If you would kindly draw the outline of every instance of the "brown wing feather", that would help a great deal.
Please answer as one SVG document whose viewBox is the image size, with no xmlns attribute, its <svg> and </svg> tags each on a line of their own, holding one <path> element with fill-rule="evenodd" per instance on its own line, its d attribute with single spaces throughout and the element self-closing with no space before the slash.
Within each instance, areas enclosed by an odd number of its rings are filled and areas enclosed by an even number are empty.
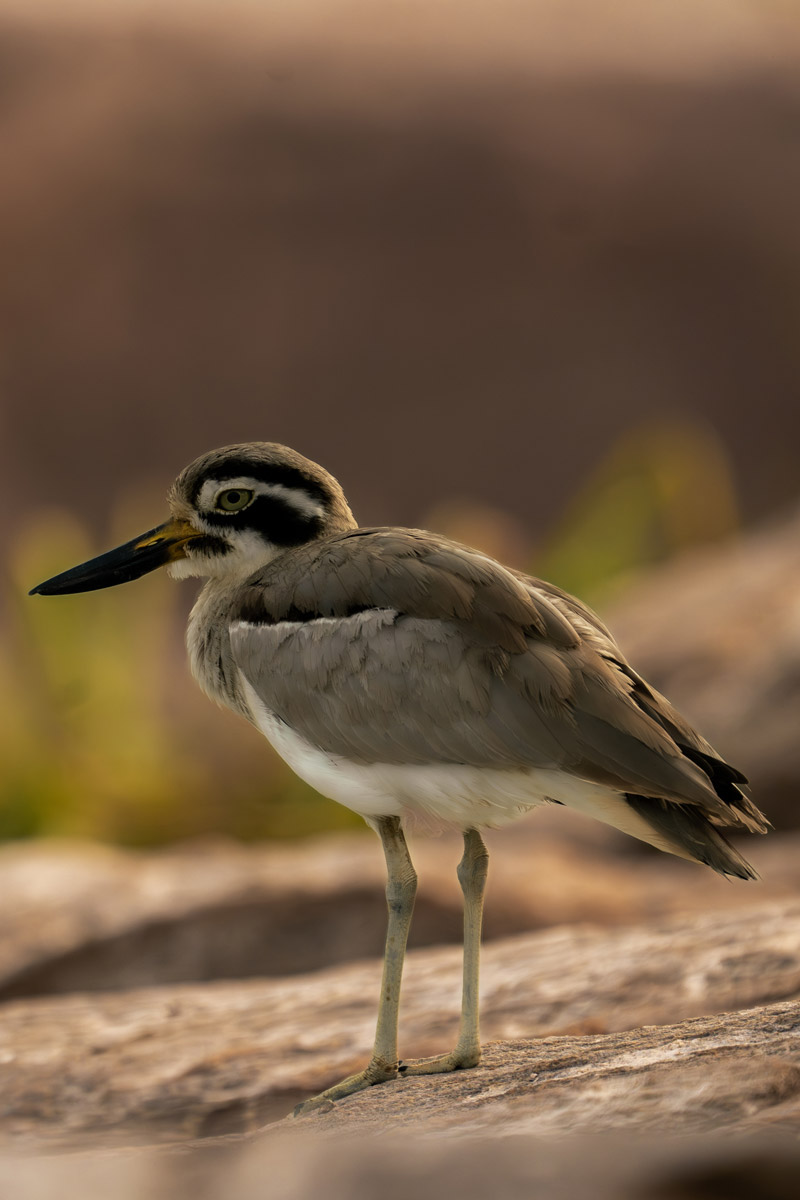
<svg viewBox="0 0 800 1200">
<path fill-rule="evenodd" d="M 284 555 L 241 589 L 232 641 L 235 662 L 269 709 L 323 750 L 365 762 L 462 763 L 478 766 L 553 767 L 629 792 L 696 806 L 717 824 L 759 827 L 760 814 L 740 790 L 738 773 L 727 767 L 672 708 L 630 671 L 606 628 L 586 607 L 552 586 L 510 571 L 473 550 L 421 531 L 358 529 Z M 731 794 L 718 792 L 723 767 Z"/>
</svg>

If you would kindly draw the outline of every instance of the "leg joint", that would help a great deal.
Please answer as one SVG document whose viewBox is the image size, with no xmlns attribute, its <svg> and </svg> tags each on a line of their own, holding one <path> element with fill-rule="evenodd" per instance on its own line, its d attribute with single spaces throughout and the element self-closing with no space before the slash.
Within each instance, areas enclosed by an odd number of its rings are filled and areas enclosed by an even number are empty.
<svg viewBox="0 0 800 1200">
<path fill-rule="evenodd" d="M 417 875 L 413 868 L 398 875 L 390 876 L 386 885 L 386 898 L 389 909 L 403 910 L 414 901 L 417 889 Z"/>
<path fill-rule="evenodd" d="M 465 832 L 464 839 L 464 853 L 457 869 L 457 874 L 462 890 L 482 891 L 488 874 L 488 852 L 477 830 L 471 829 Z"/>
</svg>

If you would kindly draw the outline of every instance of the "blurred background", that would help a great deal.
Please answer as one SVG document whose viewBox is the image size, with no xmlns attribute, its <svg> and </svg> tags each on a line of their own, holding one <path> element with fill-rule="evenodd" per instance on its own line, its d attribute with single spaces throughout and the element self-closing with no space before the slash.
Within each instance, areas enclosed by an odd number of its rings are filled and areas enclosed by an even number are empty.
<svg viewBox="0 0 800 1200">
<path fill-rule="evenodd" d="M 367 1061 L 385 924 L 383 856 L 360 818 L 304 787 L 246 723 L 210 704 L 191 680 L 182 639 L 197 585 L 152 575 L 120 589 L 55 599 L 27 597 L 32 585 L 162 522 L 168 484 L 197 454 L 238 440 L 281 440 L 339 477 L 361 523 L 430 526 L 577 593 L 602 613 L 632 663 L 746 773 L 776 832 L 741 844 L 763 882 L 733 883 L 556 806 L 490 835 L 482 1006 L 484 1040 L 514 1041 L 521 1081 L 509 1092 L 490 1066 L 473 1084 L 489 1141 L 474 1140 L 465 1104 L 451 1108 L 486 1172 L 474 1171 L 462 1137 L 438 1139 L 454 1155 L 444 1185 L 506 1195 L 515 1161 L 537 1164 L 550 1192 L 574 1160 L 594 1196 L 603 1173 L 598 1147 L 627 1169 L 643 1129 L 675 1168 L 687 1151 L 660 1144 L 668 1132 L 788 1130 L 794 1154 L 780 1190 L 770 1148 L 758 1194 L 795 1195 L 799 1076 L 788 1005 L 799 993 L 800 784 L 800 5 L 784 0 L 0 0 L 0 896 L 0 1171 L 3 1145 L 69 1147 L 199 1139 L 254 1130 Z M 420 879 L 401 1017 L 402 1055 L 437 1054 L 456 1038 L 462 927 L 458 834 L 411 834 Z M 341 1195 L 374 1195 L 375 1179 L 440 1179 L 422 1166 L 434 1120 L 391 1166 L 386 1145 L 325 1147 L 311 1195 L 361 1170 L 371 1189 L 340 1184 Z M 566 1038 L 580 1066 L 564 1085 L 540 1087 L 539 1037 Z M 543 1141 L 509 1159 L 511 1101 L 518 1094 L 542 1112 Z M 642 1196 L 739 1194 L 755 1175 L 736 1165 L 718 1185 L 648 1187 Z M 666 1059 L 637 1059 L 638 1029 L 709 1017 L 697 1038 L 682 1025 L 662 1033 Z M 109 1194 L 63 1178 L 64 1160 L 53 1160 L 54 1196 Z M 311 1162 L 307 1145 L 266 1174 L 276 1185 Z M 619 1092 L 598 1087 L 586 1053 L 599 1055 Z M 625 1091 L 624 1144 L 604 1140 Z M 140 1187 L 128 1153 L 113 1185 Z M 605 1136 L 589 1145 L 558 1141 L 582 1128 Z M 211 1196 L 207 1157 L 189 1186 Z M 240 1195 L 226 1156 L 224 1193 Z M 627 1030 L 632 1053 L 607 1056 Z M 732 1047 L 727 1068 L 712 1047 Z"/>
<path fill-rule="evenodd" d="M 164 520 L 167 484 L 198 453 L 236 440 L 283 440 L 338 475 L 361 522 L 432 526 L 579 592 L 611 621 L 632 658 L 756 779 L 759 803 L 785 828 L 797 825 L 800 632 L 797 520 L 800 404 L 800 11 L 790 0 L 525 0 L 360 3 L 355 0 L 160 0 L 0 0 L 0 501 L 4 509 L 0 838 L 66 834 L 144 847 L 215 832 L 243 839 L 292 836 L 359 823 L 297 782 L 255 733 L 202 698 L 187 674 L 181 631 L 195 588 L 152 576 L 124 589 L 52 601 L 26 598 L 32 584 Z"/>
</svg>

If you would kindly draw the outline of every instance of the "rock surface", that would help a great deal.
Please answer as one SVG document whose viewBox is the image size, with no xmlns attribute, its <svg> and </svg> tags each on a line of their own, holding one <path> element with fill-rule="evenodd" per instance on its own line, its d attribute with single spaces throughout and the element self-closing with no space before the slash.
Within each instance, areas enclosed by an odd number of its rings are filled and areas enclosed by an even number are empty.
<svg viewBox="0 0 800 1200">
<path fill-rule="evenodd" d="M 376 839 L 368 832 L 249 847 L 230 842 L 194 843 L 149 854 L 84 843 L 30 842 L 0 848 L 0 893 L 11 919 L 0 928 L 0 999 L 76 991 L 119 989 L 185 981 L 288 975 L 382 953 L 385 924 L 385 867 Z M 800 836 L 747 839 L 744 848 L 764 877 L 758 884 L 730 884 L 704 869 L 655 852 L 639 852 L 636 842 L 598 823 L 553 809 L 540 811 L 508 832 L 488 836 L 491 858 L 485 924 L 487 941 L 522 931 L 587 920 L 612 925 L 660 914 L 736 908 L 800 893 Z M 454 870 L 462 849 L 458 835 L 412 839 L 412 851 L 420 879 L 411 946 L 460 942 L 462 901 Z"/>
<path fill-rule="evenodd" d="M 625 928 L 569 927 L 501 940 L 485 949 L 482 989 L 485 1039 L 514 1039 L 489 1049 L 482 1068 L 443 1078 L 402 1080 L 352 1098 L 308 1121 L 316 1126 L 366 1122 L 389 1128 L 423 1114 L 425 1121 L 459 1125 L 480 1111 L 475 1127 L 506 1129 L 508 1097 L 524 1093 L 521 1111 L 533 1129 L 554 1120 L 548 1098 L 529 1085 L 533 1075 L 564 1088 L 562 1102 L 576 1104 L 568 1127 L 587 1129 L 627 1121 L 681 1132 L 686 1126 L 681 1111 L 715 1054 L 721 1063 L 719 1107 L 743 1096 L 727 1123 L 756 1123 L 800 1089 L 798 1025 L 800 1018 L 800 901 L 766 904 L 740 913 L 708 913 Z M 57 997 L 5 1004 L 0 1035 L 0 1127 L 6 1140 L 72 1143 L 90 1140 L 171 1139 L 251 1130 L 286 1113 L 296 1101 L 323 1088 L 367 1061 L 374 1025 L 380 964 L 374 960 L 289 979 L 179 986 L 120 993 Z M 457 948 L 430 948 L 410 955 L 401 1012 L 401 1052 L 410 1058 L 443 1050 L 456 1039 L 461 957 Z M 623 1109 L 628 1086 L 614 1091 L 626 1060 L 644 1099 Z M 656 1021 L 671 1028 L 641 1030 Z M 701 1018 L 697 1024 L 673 1025 L 690 1018 Z"/>
<path fill-rule="evenodd" d="M 800 822 L 800 742 L 797 733 L 800 716 L 800 512 L 794 511 L 733 541 L 703 548 L 646 573 L 604 614 L 631 663 L 701 729 L 706 737 L 754 781 L 759 800 L 776 828 L 796 828 Z"/>
<path fill-rule="evenodd" d="M 408 1079 L 377 1095 L 362 1093 L 350 1099 L 347 1111 L 336 1104 L 330 1111 L 308 1116 L 320 1129 L 371 1132 L 408 1127 L 461 1135 L 531 1133 L 541 1137 L 556 1137 L 566 1129 L 573 1133 L 601 1133 L 615 1129 L 657 1130 L 666 1134 L 695 1133 L 710 1129 L 740 1134 L 772 1123 L 796 1129 L 800 1120 L 800 1002 L 792 1001 L 746 1011 L 614 1034 L 494 1043 L 488 1045 L 483 1065 L 473 1074 L 461 1072 L 445 1077 L 419 1077 L 424 1086 L 408 1088 Z"/>
<path fill-rule="evenodd" d="M 135 1150 L 0 1160 L 0 1191 L 21 1200 L 161 1200 L 187 1195 L 197 1200 L 265 1200 L 302 1200 L 323 1195 L 328 1200 L 373 1200 L 378 1195 L 389 1200 L 440 1200 L 443 1193 L 464 1200 L 483 1200 L 494 1195 L 505 1200 L 528 1200 L 540 1196 L 552 1200 L 719 1200 L 796 1200 L 800 1153 L 796 1140 L 772 1135 L 749 1137 L 682 1135 L 679 1139 L 608 1131 L 601 1136 L 541 1137 L 521 1134 L 498 1137 L 427 1136 L 423 1131 L 367 1136 L 315 1136 L 295 1131 L 246 1140 L 155 1152 Z"/>
</svg>

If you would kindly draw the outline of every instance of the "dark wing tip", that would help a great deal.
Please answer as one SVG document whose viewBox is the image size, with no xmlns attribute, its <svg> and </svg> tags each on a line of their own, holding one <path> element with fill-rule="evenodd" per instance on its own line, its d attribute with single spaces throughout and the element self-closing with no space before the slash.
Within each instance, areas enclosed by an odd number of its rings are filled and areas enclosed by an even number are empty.
<svg viewBox="0 0 800 1200">
<path fill-rule="evenodd" d="M 748 880 L 758 880 L 759 874 L 728 840 L 720 830 L 696 806 L 676 803 L 657 797 L 625 793 L 626 803 L 655 830 L 676 847 L 675 853 L 706 865 L 722 875 Z"/>
</svg>

